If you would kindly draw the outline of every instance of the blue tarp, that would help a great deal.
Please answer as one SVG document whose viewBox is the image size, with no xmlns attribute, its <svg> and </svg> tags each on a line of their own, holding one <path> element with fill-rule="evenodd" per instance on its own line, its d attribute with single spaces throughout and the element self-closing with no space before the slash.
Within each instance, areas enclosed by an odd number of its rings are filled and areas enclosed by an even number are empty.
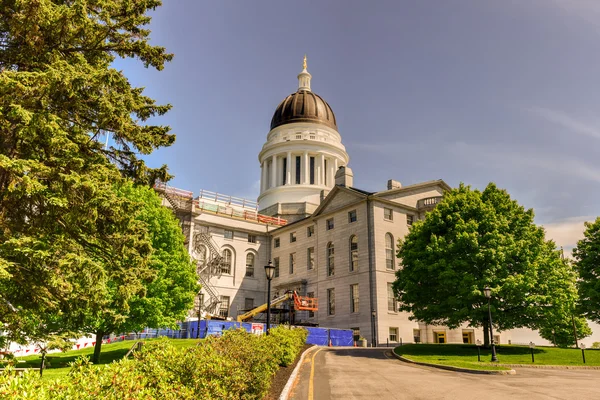
<svg viewBox="0 0 600 400">
<path fill-rule="evenodd" d="M 312 344 L 322 346 L 327 346 L 330 339 L 332 346 L 353 346 L 353 334 L 352 330 L 335 329 L 315 327 L 297 327 L 306 329 L 308 331 L 307 344 Z M 265 324 L 257 323 L 242 323 L 230 321 L 208 320 L 200 320 L 200 339 L 210 335 L 215 336 L 221 336 L 225 330 L 242 328 L 251 333 L 253 324 L 263 326 L 263 332 L 266 331 Z M 149 337 L 166 336 L 174 338 L 196 338 L 198 330 L 198 321 L 188 321 L 180 324 L 181 329 L 177 330 L 159 329 L 147 329 L 141 337 Z M 275 324 L 270 327 L 277 327 Z"/>
<path fill-rule="evenodd" d="M 307 344 L 311 344 L 324 346 L 328 345 L 328 333 L 326 328 L 305 327 L 309 333 L 307 339 Z"/>
<path fill-rule="evenodd" d="M 329 336 L 331 340 L 333 346 L 353 346 L 353 331 L 349 330 L 329 329 Z"/>
</svg>

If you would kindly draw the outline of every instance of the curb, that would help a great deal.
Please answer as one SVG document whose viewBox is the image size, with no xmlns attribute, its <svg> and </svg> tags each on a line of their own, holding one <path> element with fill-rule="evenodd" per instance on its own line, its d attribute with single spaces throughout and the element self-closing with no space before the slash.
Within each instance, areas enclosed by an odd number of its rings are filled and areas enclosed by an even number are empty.
<svg viewBox="0 0 600 400">
<path fill-rule="evenodd" d="M 588 366 L 566 365 L 543 365 L 521 364 L 498 364 L 498 365 L 507 367 L 516 368 L 544 369 L 563 369 L 563 370 L 567 369 L 576 370 L 574 369 L 583 370 L 600 370 L 600 366 Z"/>
<path fill-rule="evenodd" d="M 465 368 L 444 365 L 427 363 L 414 361 L 407 358 L 401 356 L 397 354 L 392 349 L 392 354 L 398 359 L 404 362 L 441 369 L 457 372 L 469 373 L 474 374 L 499 375 L 515 375 L 516 373 L 515 369 L 505 370 L 477 370 Z"/>
<path fill-rule="evenodd" d="M 288 400 L 290 390 L 298 375 L 300 367 L 303 363 L 305 356 L 315 348 L 319 346 L 311 346 L 303 352 L 297 364 L 289 378 L 286 384 L 279 397 L 279 400 Z"/>
</svg>

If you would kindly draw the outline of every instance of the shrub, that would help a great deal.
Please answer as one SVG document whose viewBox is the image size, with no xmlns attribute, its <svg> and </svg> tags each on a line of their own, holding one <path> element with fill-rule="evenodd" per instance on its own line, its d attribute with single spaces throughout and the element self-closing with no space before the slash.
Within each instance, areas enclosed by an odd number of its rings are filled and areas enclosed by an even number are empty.
<svg viewBox="0 0 600 400">
<path fill-rule="evenodd" d="M 126 399 L 147 399 L 152 398 L 169 400 L 226 399 L 262 399 L 269 389 L 271 380 L 279 365 L 289 365 L 295 358 L 305 342 L 307 334 L 305 329 L 272 328 L 270 336 L 256 336 L 241 330 L 227 330 L 221 338 L 210 337 L 189 348 L 176 349 L 167 339 L 146 343 L 140 352 L 135 353 L 134 359 L 125 359 L 107 365 L 91 366 L 87 359 L 79 359 L 74 363 L 68 377 L 53 381 L 42 381 L 37 373 L 31 372 L 19 376 L 9 367 L 6 372 L 0 375 L 0 399 L 8 398 L 18 400 L 40 399 L 77 400 L 105 399 L 109 400 Z"/>
<path fill-rule="evenodd" d="M 269 336 L 265 337 L 266 341 L 268 342 L 277 358 L 279 365 L 284 367 L 289 365 L 293 362 L 305 343 L 308 333 L 305 329 L 299 328 L 290 329 L 282 325 L 270 329 Z"/>
</svg>

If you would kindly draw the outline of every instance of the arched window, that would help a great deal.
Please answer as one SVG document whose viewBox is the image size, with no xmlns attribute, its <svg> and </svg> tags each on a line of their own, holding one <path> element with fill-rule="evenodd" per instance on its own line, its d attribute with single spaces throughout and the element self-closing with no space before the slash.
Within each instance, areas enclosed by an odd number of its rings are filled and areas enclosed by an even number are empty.
<svg viewBox="0 0 600 400">
<path fill-rule="evenodd" d="M 327 266 L 328 276 L 333 276 L 335 271 L 334 249 L 334 244 L 330 241 L 327 245 Z"/>
<path fill-rule="evenodd" d="M 246 272 L 245 276 L 248 277 L 253 277 L 254 275 L 254 265 L 255 257 L 253 253 L 248 253 L 246 257 Z"/>
<path fill-rule="evenodd" d="M 226 274 L 231 274 L 232 255 L 232 251 L 228 249 L 224 249 L 222 253 L 222 257 L 223 257 L 221 264 L 221 273 Z"/>
<path fill-rule="evenodd" d="M 352 235 L 349 242 L 350 244 L 349 249 L 350 247 L 350 263 L 349 268 L 350 272 L 355 271 L 358 269 L 358 239 L 356 235 Z"/>
<path fill-rule="evenodd" d="M 199 274 L 206 264 L 206 257 L 208 252 L 206 248 L 206 246 L 197 246 L 196 249 L 196 260 L 198 261 L 196 264 L 196 270 Z"/>
<path fill-rule="evenodd" d="M 386 233 L 385 240 L 386 262 L 386 268 L 389 269 L 393 270 L 394 268 L 394 256 L 393 237 L 390 233 Z"/>
</svg>

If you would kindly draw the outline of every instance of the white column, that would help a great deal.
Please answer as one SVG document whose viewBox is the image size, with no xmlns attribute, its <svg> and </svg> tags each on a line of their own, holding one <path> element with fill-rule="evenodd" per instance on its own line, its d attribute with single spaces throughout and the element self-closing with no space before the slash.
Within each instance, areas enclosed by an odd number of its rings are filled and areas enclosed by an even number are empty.
<svg viewBox="0 0 600 400">
<path fill-rule="evenodd" d="M 264 190 L 265 180 L 265 173 L 266 169 L 265 166 L 265 162 L 262 162 L 261 165 L 261 170 L 260 189 L 260 193 L 262 193 L 265 189 Z"/>
<path fill-rule="evenodd" d="M 275 155 L 272 156 L 271 171 L 271 187 L 276 187 L 277 185 L 277 180 L 276 182 L 277 176 L 277 156 Z"/>
<path fill-rule="evenodd" d="M 292 156 L 291 151 L 288 151 L 286 161 L 287 161 L 286 176 L 286 185 L 291 185 L 292 172 L 291 169 L 292 164 L 291 160 Z"/>
<path fill-rule="evenodd" d="M 335 178 L 335 174 L 337 173 L 338 167 L 338 160 L 336 157 L 334 160 L 334 180 Z"/>
<path fill-rule="evenodd" d="M 303 167 L 301 181 L 304 184 L 309 184 L 310 182 L 310 162 L 309 158 L 308 153 L 306 150 L 303 155 L 303 164 L 302 162 Z"/>
<path fill-rule="evenodd" d="M 318 165 L 318 185 L 324 185 L 325 183 L 325 168 L 324 163 L 325 165 L 325 160 L 323 154 L 319 154 Z"/>
</svg>

